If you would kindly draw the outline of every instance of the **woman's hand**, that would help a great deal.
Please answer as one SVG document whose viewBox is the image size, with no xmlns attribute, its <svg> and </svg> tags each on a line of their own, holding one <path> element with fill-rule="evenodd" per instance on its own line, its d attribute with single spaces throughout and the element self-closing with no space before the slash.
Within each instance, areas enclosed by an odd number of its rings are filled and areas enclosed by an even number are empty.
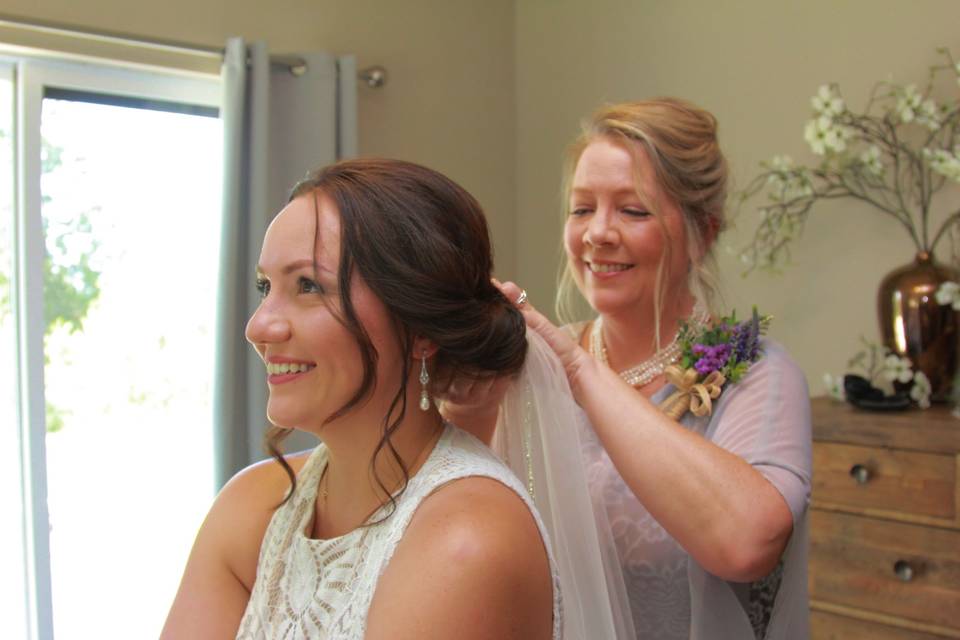
<svg viewBox="0 0 960 640">
<path fill-rule="evenodd" d="M 460 379 L 453 382 L 437 399 L 441 415 L 448 421 L 473 435 L 489 446 L 496 426 L 500 405 L 513 378 L 506 376 L 498 376 L 483 380 Z"/>
<path fill-rule="evenodd" d="M 579 401 L 579 394 L 580 382 L 590 371 L 595 369 L 597 365 L 596 361 L 565 332 L 553 324 L 531 304 L 529 300 L 525 300 L 516 306 L 524 316 L 527 326 L 541 336 L 560 359 L 566 373 L 574 397 Z M 508 299 L 515 302 L 520 299 L 523 290 L 513 282 L 501 283 L 495 279 L 494 283 Z"/>
</svg>

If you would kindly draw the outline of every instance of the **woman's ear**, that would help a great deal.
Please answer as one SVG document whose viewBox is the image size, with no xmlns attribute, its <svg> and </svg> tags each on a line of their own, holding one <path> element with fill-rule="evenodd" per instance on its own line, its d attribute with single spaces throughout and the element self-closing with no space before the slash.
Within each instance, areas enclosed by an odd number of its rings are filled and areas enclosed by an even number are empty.
<svg viewBox="0 0 960 640">
<path fill-rule="evenodd" d="M 418 337 L 414 339 L 411 356 L 418 361 L 422 358 L 430 358 L 438 351 L 438 346 L 430 340 L 426 338 Z"/>
</svg>

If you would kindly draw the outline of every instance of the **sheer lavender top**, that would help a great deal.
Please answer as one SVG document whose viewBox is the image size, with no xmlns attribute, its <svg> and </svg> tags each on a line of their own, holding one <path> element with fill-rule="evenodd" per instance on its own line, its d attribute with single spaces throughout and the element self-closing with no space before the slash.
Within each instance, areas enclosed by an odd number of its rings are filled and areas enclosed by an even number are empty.
<svg viewBox="0 0 960 640">
<path fill-rule="evenodd" d="M 794 530 L 777 569 L 763 579 L 752 583 L 730 583 L 710 574 L 697 565 L 668 532 L 659 525 L 629 489 L 592 430 L 581 435 L 591 497 L 606 510 L 612 530 L 638 638 L 736 640 L 754 638 L 771 640 L 808 638 L 807 565 L 806 515 L 811 483 L 811 429 L 809 396 L 804 376 L 785 350 L 773 341 L 763 340 L 764 355 L 738 384 L 727 386 L 708 417 L 698 418 L 689 413 L 682 419 L 682 425 L 749 462 L 782 494 L 793 516 Z M 651 398 L 655 404 L 667 397 L 675 388 L 668 384 Z"/>
</svg>

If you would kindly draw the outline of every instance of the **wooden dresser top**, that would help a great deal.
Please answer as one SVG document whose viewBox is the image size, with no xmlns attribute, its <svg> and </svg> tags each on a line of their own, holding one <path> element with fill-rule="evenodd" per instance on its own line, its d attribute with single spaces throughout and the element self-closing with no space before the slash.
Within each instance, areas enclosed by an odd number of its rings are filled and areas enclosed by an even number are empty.
<svg viewBox="0 0 960 640">
<path fill-rule="evenodd" d="M 960 452 L 960 419 L 952 415 L 949 405 L 935 405 L 925 411 L 914 408 L 903 411 L 880 412 L 866 411 L 828 397 L 816 397 L 811 400 L 813 435 L 814 441 L 843 443 L 936 453 L 955 454 Z"/>
</svg>

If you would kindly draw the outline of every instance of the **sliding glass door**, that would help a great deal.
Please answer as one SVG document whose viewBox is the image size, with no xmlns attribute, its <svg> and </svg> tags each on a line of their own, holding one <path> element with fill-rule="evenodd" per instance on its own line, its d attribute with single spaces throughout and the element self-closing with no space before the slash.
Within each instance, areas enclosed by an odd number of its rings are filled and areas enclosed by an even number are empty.
<svg viewBox="0 0 960 640">
<path fill-rule="evenodd" d="M 216 280 L 219 249 L 221 145 L 217 81 L 141 71 L 21 60 L 14 67 L 19 119 L 16 130 L 18 203 L 7 216 L 18 230 L 11 330 L 0 325 L 0 339 L 19 344 L 16 413 L 23 519 L 24 583 L 32 635 L 59 639 L 154 637 L 158 634 L 198 526 L 213 497 L 211 393 Z"/>
</svg>

